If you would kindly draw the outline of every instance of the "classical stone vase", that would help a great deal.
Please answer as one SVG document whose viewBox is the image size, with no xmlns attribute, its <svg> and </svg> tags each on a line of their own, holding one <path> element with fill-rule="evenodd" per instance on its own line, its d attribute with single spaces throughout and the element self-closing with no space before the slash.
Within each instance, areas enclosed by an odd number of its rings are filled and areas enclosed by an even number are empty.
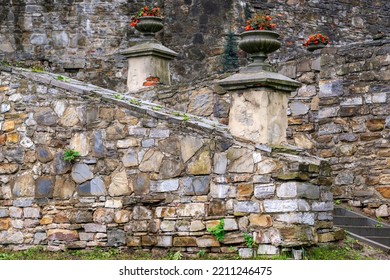
<svg viewBox="0 0 390 280">
<path fill-rule="evenodd" d="M 156 33 L 161 30 L 163 29 L 163 24 L 162 19 L 161 17 L 149 16 L 144 16 L 139 18 L 140 21 L 139 21 L 135 27 L 136 29 L 142 33 L 143 33 L 144 37 L 148 39 L 153 39 Z"/>
<path fill-rule="evenodd" d="M 251 55 L 253 62 L 248 65 L 248 71 L 257 70 L 261 70 L 272 71 L 272 66 L 265 62 L 268 54 L 273 52 L 277 50 L 281 47 L 281 43 L 278 40 L 279 34 L 273 31 L 263 30 L 254 30 L 241 33 L 241 39 L 239 45 L 240 49 Z"/>
<path fill-rule="evenodd" d="M 315 50 L 325 48 L 326 44 L 325 44 L 321 42 L 317 43 L 319 44 L 310 44 L 307 46 L 307 50 L 311 52 L 313 52 Z"/>
</svg>

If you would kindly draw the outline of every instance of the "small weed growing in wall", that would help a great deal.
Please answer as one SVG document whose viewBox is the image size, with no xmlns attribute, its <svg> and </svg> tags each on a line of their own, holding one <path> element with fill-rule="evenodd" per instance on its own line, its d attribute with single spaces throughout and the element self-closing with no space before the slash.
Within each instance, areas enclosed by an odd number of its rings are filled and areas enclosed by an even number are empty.
<svg viewBox="0 0 390 280">
<path fill-rule="evenodd" d="M 179 251 L 178 251 L 174 253 L 173 252 L 169 252 L 168 255 L 168 259 L 171 260 L 181 260 L 183 256 L 181 252 Z"/>
<path fill-rule="evenodd" d="M 66 150 L 63 157 L 63 160 L 69 162 L 74 162 L 80 155 L 81 154 L 77 151 L 76 151 L 69 149 L 70 150 Z"/>
<path fill-rule="evenodd" d="M 119 100 L 123 100 L 126 98 L 124 96 L 119 94 L 115 94 L 114 97 L 115 99 Z"/>
<path fill-rule="evenodd" d="M 173 112 L 172 115 L 179 117 L 182 117 L 182 121 L 186 122 L 186 121 L 190 120 L 190 117 L 184 113 L 177 112 Z"/>
<path fill-rule="evenodd" d="M 152 110 L 157 111 L 159 111 L 164 107 L 160 106 L 154 106 L 153 105 Z"/>
<path fill-rule="evenodd" d="M 43 73 L 44 71 L 45 70 L 41 67 L 37 66 L 33 66 L 31 69 L 32 72 L 37 73 Z"/>
<path fill-rule="evenodd" d="M 209 232 L 220 242 L 224 240 L 225 235 L 224 226 L 224 219 L 221 219 L 218 225 L 212 228 L 209 228 L 208 231 Z"/>
<path fill-rule="evenodd" d="M 64 77 L 60 75 L 56 77 L 56 80 L 66 82 L 70 82 L 70 79 L 66 77 Z"/>
<path fill-rule="evenodd" d="M 252 235 L 248 234 L 249 233 L 245 233 L 243 234 L 245 242 L 245 243 L 248 248 L 253 248 L 255 246 L 255 242 Z"/>
<path fill-rule="evenodd" d="M 129 102 L 134 105 L 140 106 L 141 104 L 141 102 L 137 100 L 133 99 L 130 99 Z"/>
</svg>

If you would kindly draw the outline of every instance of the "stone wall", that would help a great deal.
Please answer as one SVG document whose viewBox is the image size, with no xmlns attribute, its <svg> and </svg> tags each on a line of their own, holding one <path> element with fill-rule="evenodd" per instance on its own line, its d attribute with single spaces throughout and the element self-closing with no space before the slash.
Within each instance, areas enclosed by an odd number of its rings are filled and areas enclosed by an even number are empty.
<svg viewBox="0 0 390 280">
<path fill-rule="evenodd" d="M 221 60 L 226 34 L 230 31 L 241 34 L 246 18 L 255 11 L 260 10 L 272 15 L 278 26 L 278 31 L 281 35 L 284 47 L 272 56 L 273 61 L 285 61 L 305 52 L 302 46 L 302 40 L 311 34 L 319 31 L 329 35 L 333 44 L 338 45 L 370 39 L 379 31 L 389 33 L 390 9 L 388 0 L 360 0 L 356 1 L 334 0 L 330 1 L 304 0 L 265 1 L 211 0 L 159 0 L 165 16 L 165 27 L 158 37 L 166 46 L 180 54 L 173 64 L 173 79 L 174 83 L 199 79 L 203 79 L 222 70 Z M 7 60 L 15 59 L 28 64 L 42 64 L 48 70 L 64 73 L 82 80 L 120 91 L 125 92 L 127 62 L 119 53 L 139 40 L 139 34 L 129 27 L 130 16 L 146 3 L 149 4 L 156 1 L 94 0 L 71 1 L 23 0 L 0 0 L 0 58 Z M 241 57 L 246 56 L 240 52 Z"/>
<path fill-rule="evenodd" d="M 375 214 L 380 217 L 388 217 L 389 195 L 389 141 L 390 123 L 389 114 L 390 110 L 388 102 L 390 97 L 389 76 L 390 71 L 389 40 L 379 40 L 353 44 L 340 48 L 327 48 L 322 51 L 300 57 L 283 64 L 278 68 L 284 74 L 301 82 L 305 85 L 290 97 L 289 124 L 288 133 L 291 144 L 310 150 L 312 154 L 328 159 L 332 168 L 334 180 L 332 190 L 334 195 L 339 198 L 348 200 L 351 205 L 362 207 L 368 214 Z M 384 210 L 378 211 L 381 206 Z"/>
<path fill-rule="evenodd" d="M 51 250 L 105 246 L 162 250 L 169 249 L 196 252 L 202 248 L 207 251 L 227 253 L 233 245 L 243 257 L 250 255 L 252 249 L 245 248 L 244 233 L 252 234 L 259 245 L 257 253 L 276 254 L 283 247 L 314 244 L 331 241 L 341 237 L 338 232 L 334 232 L 332 222 L 333 197 L 329 190 L 329 166 L 317 158 L 309 156 L 299 149 L 280 147 L 275 148 L 236 141 L 226 130 L 226 126 L 199 117 L 190 119 L 175 115 L 174 111 L 134 99 L 124 97 L 115 92 L 52 74 L 43 74 L 11 69 L 12 73 L 2 72 L 0 78 L 1 113 L 0 118 L 0 245 L 13 249 L 21 249 L 39 245 L 47 246 Z M 224 219 L 225 239 L 219 242 L 206 230 L 219 224 L 220 219 Z M 80 152 L 81 157 L 71 164 L 63 159 L 64 152 L 69 148 Z"/>
</svg>

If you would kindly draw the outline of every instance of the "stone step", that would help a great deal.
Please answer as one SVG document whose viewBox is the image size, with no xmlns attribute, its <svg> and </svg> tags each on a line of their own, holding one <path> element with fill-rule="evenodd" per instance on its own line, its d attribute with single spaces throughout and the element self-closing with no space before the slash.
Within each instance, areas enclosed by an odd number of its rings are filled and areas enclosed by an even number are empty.
<svg viewBox="0 0 390 280">
<path fill-rule="evenodd" d="M 369 226 L 343 226 L 344 229 L 351 232 L 367 237 L 372 236 L 385 237 L 389 237 L 390 239 L 390 228 L 369 227 L 367 227 Z"/>
<path fill-rule="evenodd" d="M 343 208 L 335 207 L 334 212 L 334 218 L 333 216 L 334 225 L 343 228 L 353 237 L 372 246 L 379 248 L 387 252 L 390 252 L 390 226 L 386 224 L 381 223 L 371 218 L 364 216 L 360 214 Z"/>
<path fill-rule="evenodd" d="M 373 236 L 368 237 L 366 238 L 370 238 L 369 239 L 384 245 L 390 247 L 390 237 Z"/>
<path fill-rule="evenodd" d="M 350 216 L 346 217 L 340 216 L 334 216 L 333 219 L 335 225 L 340 226 L 375 226 L 375 223 L 374 225 L 370 223 L 371 222 L 365 219 L 367 218 L 359 217 L 354 217 Z"/>
</svg>

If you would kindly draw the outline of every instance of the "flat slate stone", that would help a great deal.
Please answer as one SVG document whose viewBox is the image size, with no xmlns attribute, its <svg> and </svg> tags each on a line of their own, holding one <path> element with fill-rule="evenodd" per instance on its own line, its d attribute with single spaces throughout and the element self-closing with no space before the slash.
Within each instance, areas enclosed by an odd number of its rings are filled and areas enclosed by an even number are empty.
<svg viewBox="0 0 390 280">
<path fill-rule="evenodd" d="M 205 195 L 209 193 L 210 187 L 210 177 L 208 176 L 198 176 L 194 177 L 185 178 L 183 182 L 184 186 L 184 191 L 185 195 Z"/>
<path fill-rule="evenodd" d="M 82 184 L 78 186 L 77 191 L 80 196 L 97 196 L 104 195 L 106 194 L 105 185 L 103 181 L 98 177 L 97 177 L 93 179 L 93 180 L 85 182 Z"/>
<path fill-rule="evenodd" d="M 93 174 L 90 170 L 88 165 L 84 164 L 75 164 L 72 169 L 72 171 L 71 175 L 74 181 L 79 184 L 84 183 L 84 182 L 93 178 Z"/>
<path fill-rule="evenodd" d="M 53 156 L 50 150 L 46 147 L 38 147 L 36 150 L 37 157 L 38 161 L 43 162 L 41 163 L 46 163 L 52 160 L 53 160 Z"/>
<path fill-rule="evenodd" d="M 45 176 L 43 177 L 41 177 L 36 180 L 36 185 L 35 196 L 38 198 L 42 198 L 46 197 L 49 198 L 53 197 L 54 185 L 54 179 L 53 177 Z"/>
</svg>

